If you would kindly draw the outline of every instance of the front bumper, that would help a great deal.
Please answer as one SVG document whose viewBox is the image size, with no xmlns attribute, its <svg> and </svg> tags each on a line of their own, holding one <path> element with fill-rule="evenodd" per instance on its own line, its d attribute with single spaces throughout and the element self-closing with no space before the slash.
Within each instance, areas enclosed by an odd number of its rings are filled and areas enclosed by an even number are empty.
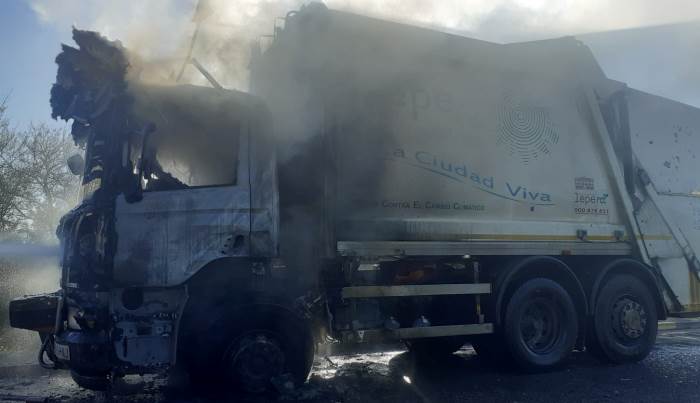
<svg viewBox="0 0 700 403">
<path fill-rule="evenodd" d="M 63 304 L 62 292 L 21 297 L 11 301 L 9 305 L 10 327 L 35 331 L 43 335 L 54 334 L 54 345 L 47 350 L 51 359 L 81 373 L 107 373 L 111 368 L 112 346 L 106 331 L 88 331 L 68 329 L 63 330 Z"/>
<path fill-rule="evenodd" d="M 112 368 L 112 347 L 108 337 L 104 331 L 95 332 L 91 331 L 70 330 L 66 330 L 55 336 L 55 342 L 53 350 L 56 360 L 73 370 L 83 374 L 99 374 L 108 373 Z"/>
<path fill-rule="evenodd" d="M 61 291 L 53 293 L 21 297 L 10 301 L 9 308 L 10 327 L 24 329 L 40 332 L 38 333 L 53 333 L 56 329 L 62 302 Z"/>
</svg>

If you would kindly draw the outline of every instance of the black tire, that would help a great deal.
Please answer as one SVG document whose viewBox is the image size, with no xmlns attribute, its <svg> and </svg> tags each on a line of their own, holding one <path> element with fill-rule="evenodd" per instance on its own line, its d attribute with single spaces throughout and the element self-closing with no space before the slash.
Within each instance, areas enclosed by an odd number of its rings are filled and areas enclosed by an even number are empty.
<svg viewBox="0 0 700 403">
<path fill-rule="evenodd" d="M 597 298 L 593 315 L 593 328 L 587 341 L 587 349 L 593 355 L 605 361 L 617 364 L 640 361 L 648 355 L 656 340 L 658 325 L 658 317 L 655 303 L 650 290 L 641 280 L 634 276 L 623 274 L 612 277 L 603 285 Z"/>
<path fill-rule="evenodd" d="M 452 336 L 454 337 L 442 337 L 407 340 L 404 342 L 410 353 L 414 355 L 415 357 L 423 360 L 428 359 L 439 359 L 450 355 L 457 351 L 466 343 L 463 337 Z"/>
<path fill-rule="evenodd" d="M 110 380 L 107 374 L 83 374 L 74 370 L 71 370 L 70 373 L 73 380 L 76 384 L 82 388 L 94 391 L 105 391 L 109 389 L 111 384 Z"/>
<path fill-rule="evenodd" d="M 193 354 L 188 354 L 186 364 L 192 385 L 198 391 L 208 395 L 227 395 L 237 392 L 256 394 L 273 391 L 273 384 L 276 379 L 291 380 L 297 387 L 305 382 L 312 366 L 314 354 L 314 342 L 308 323 L 295 315 L 273 307 L 260 306 L 254 308 L 225 313 L 208 330 L 197 333 Z"/>
<path fill-rule="evenodd" d="M 604 362 L 610 362 L 602 348 L 599 341 L 597 335 L 596 337 L 595 325 L 593 316 L 590 317 L 589 323 L 587 327 L 587 331 L 585 343 L 586 343 L 585 351 L 592 356 L 597 359 Z"/>
<path fill-rule="evenodd" d="M 574 347 L 578 336 L 578 316 L 572 300 L 567 291 L 557 283 L 549 279 L 543 278 L 535 278 L 524 283 L 514 292 L 507 305 L 504 321 L 504 337 L 509 351 L 518 366 L 528 371 L 537 371 L 549 369 L 558 365 L 570 354 Z"/>
</svg>

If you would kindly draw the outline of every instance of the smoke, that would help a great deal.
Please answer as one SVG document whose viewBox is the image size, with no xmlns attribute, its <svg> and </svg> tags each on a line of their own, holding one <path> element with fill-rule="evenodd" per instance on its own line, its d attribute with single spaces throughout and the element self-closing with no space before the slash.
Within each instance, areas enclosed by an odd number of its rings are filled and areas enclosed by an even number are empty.
<svg viewBox="0 0 700 403">
<path fill-rule="evenodd" d="M 0 353 L 15 352 L 25 352 L 25 354 L 13 355 L 3 354 L 3 359 L 12 360 L 12 356 L 23 363 L 34 362 L 39 342 L 38 334 L 32 331 L 9 328 L 8 305 L 12 299 L 26 295 L 36 294 L 56 291 L 59 287 L 60 270 L 58 266 L 58 259 L 57 248 L 45 247 L 13 243 L 0 243 Z"/>
<path fill-rule="evenodd" d="M 18 242 L 0 242 L 0 259 L 5 259 L 10 258 L 10 259 L 30 257 L 59 257 L 59 247 L 56 245 L 51 245 L 33 244 Z"/>
<path fill-rule="evenodd" d="M 550 37 L 681 22 L 700 18 L 700 2 L 693 0 L 678 0 L 670 4 L 653 0 L 620 0 L 613 2 L 605 0 L 479 0 L 427 2 L 416 0 L 329 0 L 324 3 L 330 8 L 457 32 L 488 41 L 505 42 L 532 40 Z M 107 1 L 103 0 L 29 0 L 32 8 L 43 23 L 54 25 L 64 33 L 73 24 L 82 29 L 96 30 L 111 39 L 120 39 L 125 46 L 155 67 L 149 70 L 151 78 L 169 80 L 176 76 L 189 47 L 189 41 L 195 29 L 194 12 L 198 2 L 194 0 Z M 202 25 L 193 54 L 225 87 L 246 90 L 250 45 L 262 36 L 271 34 L 278 18 L 306 3 L 300 0 L 201 0 L 198 17 L 207 17 Z M 192 68 L 187 68 L 183 80 L 200 85 L 206 80 Z"/>
<path fill-rule="evenodd" d="M 628 83 L 631 87 L 700 107 L 700 46 L 700 22 L 669 25 L 642 29 L 634 29 L 586 35 L 577 37 L 591 48 L 607 75 L 612 78 Z"/>
</svg>

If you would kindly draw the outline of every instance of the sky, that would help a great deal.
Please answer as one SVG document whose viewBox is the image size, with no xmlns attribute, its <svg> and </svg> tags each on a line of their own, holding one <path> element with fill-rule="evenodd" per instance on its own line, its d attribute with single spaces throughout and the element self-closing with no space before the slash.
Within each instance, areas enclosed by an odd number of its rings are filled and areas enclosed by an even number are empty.
<svg viewBox="0 0 700 403">
<path fill-rule="evenodd" d="M 700 107 L 700 22 L 693 22 L 636 29 L 632 29 L 585 35 L 577 36 L 591 48 L 608 77 L 628 83 L 631 87 Z"/>
<path fill-rule="evenodd" d="M 62 11 L 56 15 L 61 19 L 50 19 L 50 16 L 42 16 L 32 2 L 23 0 L 0 0 L 0 75 L 0 102 L 8 96 L 6 113 L 15 127 L 24 127 L 32 123 L 46 123 L 54 127 L 69 127 L 65 122 L 52 120 L 49 102 L 49 93 L 56 74 L 56 67 L 54 60 L 60 51 L 61 43 L 72 44 L 71 33 L 72 24 L 78 27 L 90 27 L 91 20 L 98 14 L 96 5 L 107 2 L 87 0 L 83 2 L 60 0 L 51 0 L 50 5 Z M 191 1 L 186 0 L 178 2 L 183 6 L 181 14 L 191 16 Z M 108 24 L 101 22 L 100 31 L 111 33 L 115 36 L 123 32 L 110 31 Z M 127 0 L 110 2 L 115 5 L 132 3 L 134 7 L 138 1 Z M 75 10 L 83 11 L 71 14 Z"/>
<path fill-rule="evenodd" d="M 431 2 L 416 0 L 326 0 L 329 7 L 438 28 L 476 38 L 501 43 L 533 40 L 574 35 L 590 46 L 607 75 L 642 90 L 661 95 L 700 107 L 700 0 L 438 0 Z M 60 50 L 60 42 L 71 43 L 70 26 L 98 30 L 112 39 L 119 39 L 128 47 L 153 60 L 182 57 L 183 45 L 193 30 L 192 16 L 197 0 L 0 0 L 0 100 L 9 95 L 8 114 L 15 126 L 24 126 L 32 122 L 51 122 L 55 127 L 66 124 L 50 121 L 49 91 L 57 70 L 53 60 Z M 221 54 L 221 50 L 239 49 L 241 54 L 248 51 L 247 40 L 272 31 L 274 19 L 299 6 L 302 0 L 208 0 L 217 8 L 206 33 L 220 40 L 217 48 L 204 46 L 199 51 Z M 245 56 L 206 65 L 224 84 L 234 88 L 244 88 L 239 75 L 228 74 L 246 66 Z"/>
<path fill-rule="evenodd" d="M 0 100 L 9 96 L 7 103 L 9 115 L 14 125 L 23 126 L 31 121 L 42 122 L 50 120 L 50 111 L 48 103 L 50 86 L 55 77 L 55 66 L 53 60 L 60 50 L 60 39 L 56 28 L 39 22 L 36 15 L 25 2 L 14 0 L 0 1 L 0 49 L 2 53 L 0 60 Z"/>
</svg>

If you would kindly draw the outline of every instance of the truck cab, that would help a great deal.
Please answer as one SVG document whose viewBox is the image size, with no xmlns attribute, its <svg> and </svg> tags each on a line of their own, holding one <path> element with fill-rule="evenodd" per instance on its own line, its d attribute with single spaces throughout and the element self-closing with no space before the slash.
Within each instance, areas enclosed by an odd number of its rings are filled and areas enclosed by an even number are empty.
<svg viewBox="0 0 700 403">
<path fill-rule="evenodd" d="M 189 298 L 202 298 L 197 293 L 235 292 L 246 287 L 253 273 L 265 278 L 278 251 L 278 220 L 276 163 L 266 109 L 259 99 L 240 92 L 185 85 L 171 86 L 133 85 L 120 97 L 111 98 L 105 114 L 89 123 L 74 116 L 73 136 L 85 153 L 71 162 L 82 178 L 81 203 L 64 217 L 57 231 L 62 247 L 61 291 L 48 298 L 57 313 L 39 323 L 21 322 L 33 299 L 16 300 L 12 306 L 14 325 L 45 332 L 43 351 L 58 366 L 68 367 L 79 384 L 102 390 L 113 376 L 157 371 L 174 364 L 186 332 L 179 333 L 184 318 L 201 316 L 204 308 L 185 311 Z M 249 291 L 236 296 L 237 300 L 247 300 Z M 274 291 L 277 298 L 283 299 L 287 292 Z M 224 283 L 210 284 L 217 275 Z M 108 125 L 106 115 L 115 118 Z"/>
</svg>

